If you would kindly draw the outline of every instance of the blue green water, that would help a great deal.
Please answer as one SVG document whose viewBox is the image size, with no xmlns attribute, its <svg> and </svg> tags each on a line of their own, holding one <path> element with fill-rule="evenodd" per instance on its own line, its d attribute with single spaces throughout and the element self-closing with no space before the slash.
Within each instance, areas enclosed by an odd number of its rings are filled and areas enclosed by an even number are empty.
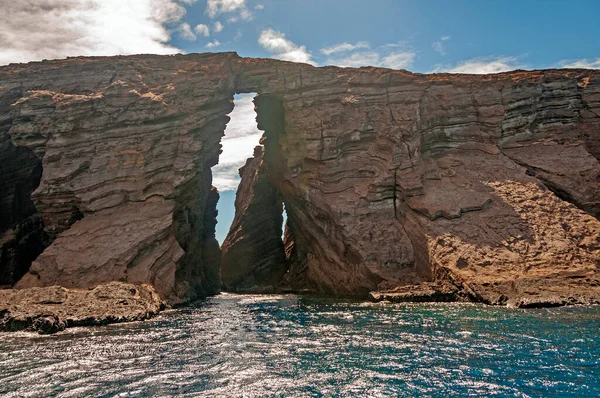
<svg viewBox="0 0 600 398">
<path fill-rule="evenodd" d="M 96 328 L 77 328 L 52 336 L 40 336 L 26 333 L 0 334 L 0 396 L 58 396 L 62 397 L 115 396 L 141 396 L 258 397 L 269 396 L 302 397 L 340 396 L 354 397 L 423 396 L 507 396 L 525 397 L 574 396 L 589 397 L 600 396 L 600 307 L 590 307 L 523 310 L 463 304 L 378 304 L 289 296 L 247 296 L 226 294 L 215 297 L 191 307 L 167 312 L 149 321 Z"/>
</svg>

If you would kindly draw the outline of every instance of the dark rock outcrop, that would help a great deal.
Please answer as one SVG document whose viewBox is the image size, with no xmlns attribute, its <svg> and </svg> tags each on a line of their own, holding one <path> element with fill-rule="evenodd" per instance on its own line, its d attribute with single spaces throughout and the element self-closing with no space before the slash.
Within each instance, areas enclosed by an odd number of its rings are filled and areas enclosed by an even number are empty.
<svg viewBox="0 0 600 398">
<path fill-rule="evenodd" d="M 109 280 L 153 283 L 161 295 L 174 303 L 217 291 L 219 283 L 214 260 L 219 255 L 214 240 L 215 193 L 211 189 L 210 167 L 218 161 L 219 145 L 235 93 L 256 92 L 259 127 L 265 131 L 263 166 L 270 178 L 242 177 L 248 187 L 266 180 L 284 203 L 288 214 L 284 274 L 278 265 L 270 276 L 256 278 L 260 255 L 242 265 L 243 285 L 366 297 L 370 291 L 387 292 L 425 283 L 456 286 L 462 298 L 500 304 L 527 298 L 527 305 L 550 295 L 585 303 L 600 296 L 596 282 L 600 260 L 600 163 L 600 72 L 583 70 L 518 71 L 484 76 L 443 74 L 425 75 L 375 68 L 322 68 L 273 60 L 239 58 L 235 53 L 71 59 L 0 67 L 0 113 L 12 141 L 1 141 L 35 154 L 42 166 L 41 180 L 31 196 L 35 209 L 25 212 L 26 218 L 38 211 L 51 244 L 36 260 L 18 286 L 47 286 L 63 280 L 70 287 L 90 287 Z M 257 219 L 239 214 L 237 230 L 253 236 Z M 230 252 L 238 244 L 225 247 L 224 258 L 232 258 Z"/>
<path fill-rule="evenodd" d="M 148 285 L 135 285 L 116 282 L 111 282 L 97 286 L 92 290 L 75 290 L 57 286 L 37 288 L 0 290 L 0 331 L 34 331 L 43 334 L 55 333 L 69 327 L 82 326 L 95 326 L 115 323 L 137 321 L 147 319 L 157 314 L 166 306 L 154 289 Z"/>
<path fill-rule="evenodd" d="M 11 90 L 0 93 L 0 125 L 0 279 L 0 285 L 11 285 L 18 281 L 28 270 L 29 265 L 43 250 L 47 244 L 47 238 L 43 232 L 44 226 L 31 198 L 31 194 L 39 184 L 42 172 L 40 160 L 28 149 L 14 146 L 8 133 L 13 123 L 13 114 L 10 110 L 10 106 L 21 97 L 21 90 L 15 87 Z"/>
</svg>

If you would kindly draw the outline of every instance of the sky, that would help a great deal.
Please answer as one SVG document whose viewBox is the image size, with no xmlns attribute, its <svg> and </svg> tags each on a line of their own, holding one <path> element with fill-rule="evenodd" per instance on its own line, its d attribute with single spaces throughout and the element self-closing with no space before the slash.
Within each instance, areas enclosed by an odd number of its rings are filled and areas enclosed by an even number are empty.
<svg viewBox="0 0 600 398">
<path fill-rule="evenodd" d="M 357 67 L 371 65 L 418 72 L 493 73 L 517 69 L 535 69 L 565 67 L 600 68 L 600 1 L 596 0 L 516 0 L 494 1 L 472 0 L 138 0 L 0 0 L 0 65 L 80 55 L 106 55 L 147 53 L 162 54 L 233 51 L 244 57 L 267 57 L 312 64 L 316 66 L 331 65 Z M 260 134 L 256 127 L 251 96 L 236 96 L 234 111 L 223 140 L 224 151 L 214 173 L 214 182 L 221 192 L 218 239 L 222 240 L 232 214 L 234 191 L 239 180 L 237 172 L 258 142 Z"/>
</svg>

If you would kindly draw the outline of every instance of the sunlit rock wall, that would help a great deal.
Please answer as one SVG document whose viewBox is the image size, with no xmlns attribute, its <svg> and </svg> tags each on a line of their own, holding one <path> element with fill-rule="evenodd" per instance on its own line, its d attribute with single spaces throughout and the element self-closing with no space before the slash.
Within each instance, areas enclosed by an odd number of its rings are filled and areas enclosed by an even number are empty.
<svg viewBox="0 0 600 398">
<path fill-rule="evenodd" d="M 487 76 L 437 74 L 427 75 L 373 68 L 321 68 L 272 60 L 244 59 L 228 53 L 203 55 L 82 58 L 0 67 L 0 99 L 3 125 L 2 164 L 15 164 L 14 146 L 35 154 L 43 169 L 39 185 L 31 195 L 34 208 L 25 206 L 21 220 L 39 213 L 51 245 L 36 259 L 18 286 L 61 284 L 70 287 L 89 287 L 108 280 L 152 283 L 163 296 L 177 302 L 218 290 L 218 249 L 214 240 L 215 192 L 211 190 L 210 167 L 218 162 L 219 144 L 235 92 L 255 92 L 280 102 L 281 123 L 262 126 L 266 136 L 276 137 L 277 146 L 270 149 L 265 142 L 265 161 L 272 173 L 271 182 L 285 203 L 288 215 L 285 274 L 281 278 L 281 288 L 345 295 L 364 295 L 368 292 L 441 279 L 450 280 L 476 300 L 499 303 L 522 297 L 538 300 L 559 296 L 583 301 L 600 297 L 597 273 L 600 260 L 599 184 L 600 128 L 600 72 L 578 70 L 521 71 Z M 10 201 L 8 191 L 0 193 L 3 203 Z M 257 105 L 259 122 L 266 108 Z M 15 227 L 16 219 L 7 223 L 9 229 Z"/>
</svg>

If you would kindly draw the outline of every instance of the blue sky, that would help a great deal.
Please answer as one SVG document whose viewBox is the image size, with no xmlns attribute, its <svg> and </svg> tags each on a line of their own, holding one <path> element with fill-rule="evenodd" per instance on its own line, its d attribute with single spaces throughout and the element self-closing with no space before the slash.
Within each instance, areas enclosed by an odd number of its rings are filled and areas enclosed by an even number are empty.
<svg viewBox="0 0 600 398">
<path fill-rule="evenodd" d="M 335 64 L 350 64 L 357 67 L 362 63 L 386 65 L 385 58 L 391 54 L 406 54 L 387 65 L 403 67 L 416 72 L 426 72 L 455 70 L 467 72 L 495 71 L 518 68 L 526 69 L 559 67 L 579 61 L 583 65 L 600 67 L 600 22 L 600 1 L 483 1 L 301 0 L 225 1 L 220 3 L 240 4 L 239 8 L 216 14 L 206 13 L 206 2 L 199 1 L 187 6 L 185 21 L 193 28 L 199 24 L 205 24 L 210 30 L 209 36 L 198 35 L 193 42 L 179 34 L 174 34 L 170 44 L 189 52 L 216 51 L 237 51 L 241 56 L 256 57 L 278 57 L 282 55 L 259 40 L 262 32 L 271 30 L 305 51 L 311 61 L 318 65 Z M 353 50 L 346 46 L 347 50 L 325 54 L 326 49 L 333 49 L 344 43 L 358 47 Z M 219 33 L 210 28 L 218 21 L 224 26 Z M 248 13 L 249 18 L 245 19 L 240 16 L 241 9 Z M 215 44 L 216 39 L 220 46 L 207 47 L 208 42 Z M 302 60 L 302 55 L 296 54 L 297 60 Z"/>
<path fill-rule="evenodd" d="M 532 69 L 566 67 L 600 68 L 600 1 L 516 0 L 499 1 L 485 0 L 247 0 L 13 0 L 2 5 L 0 16 L 0 64 L 59 58 L 78 55 L 108 55 L 147 53 L 164 54 L 202 52 L 235 51 L 244 57 L 269 57 L 317 65 L 360 66 L 373 65 L 420 72 L 492 73 L 516 69 Z M 214 168 L 214 182 L 221 192 L 218 238 L 223 240 L 233 216 L 234 191 L 238 181 L 237 170 L 251 154 L 261 134 L 256 128 L 251 95 L 236 96 L 234 110 L 224 138 L 220 164 Z"/>
</svg>

